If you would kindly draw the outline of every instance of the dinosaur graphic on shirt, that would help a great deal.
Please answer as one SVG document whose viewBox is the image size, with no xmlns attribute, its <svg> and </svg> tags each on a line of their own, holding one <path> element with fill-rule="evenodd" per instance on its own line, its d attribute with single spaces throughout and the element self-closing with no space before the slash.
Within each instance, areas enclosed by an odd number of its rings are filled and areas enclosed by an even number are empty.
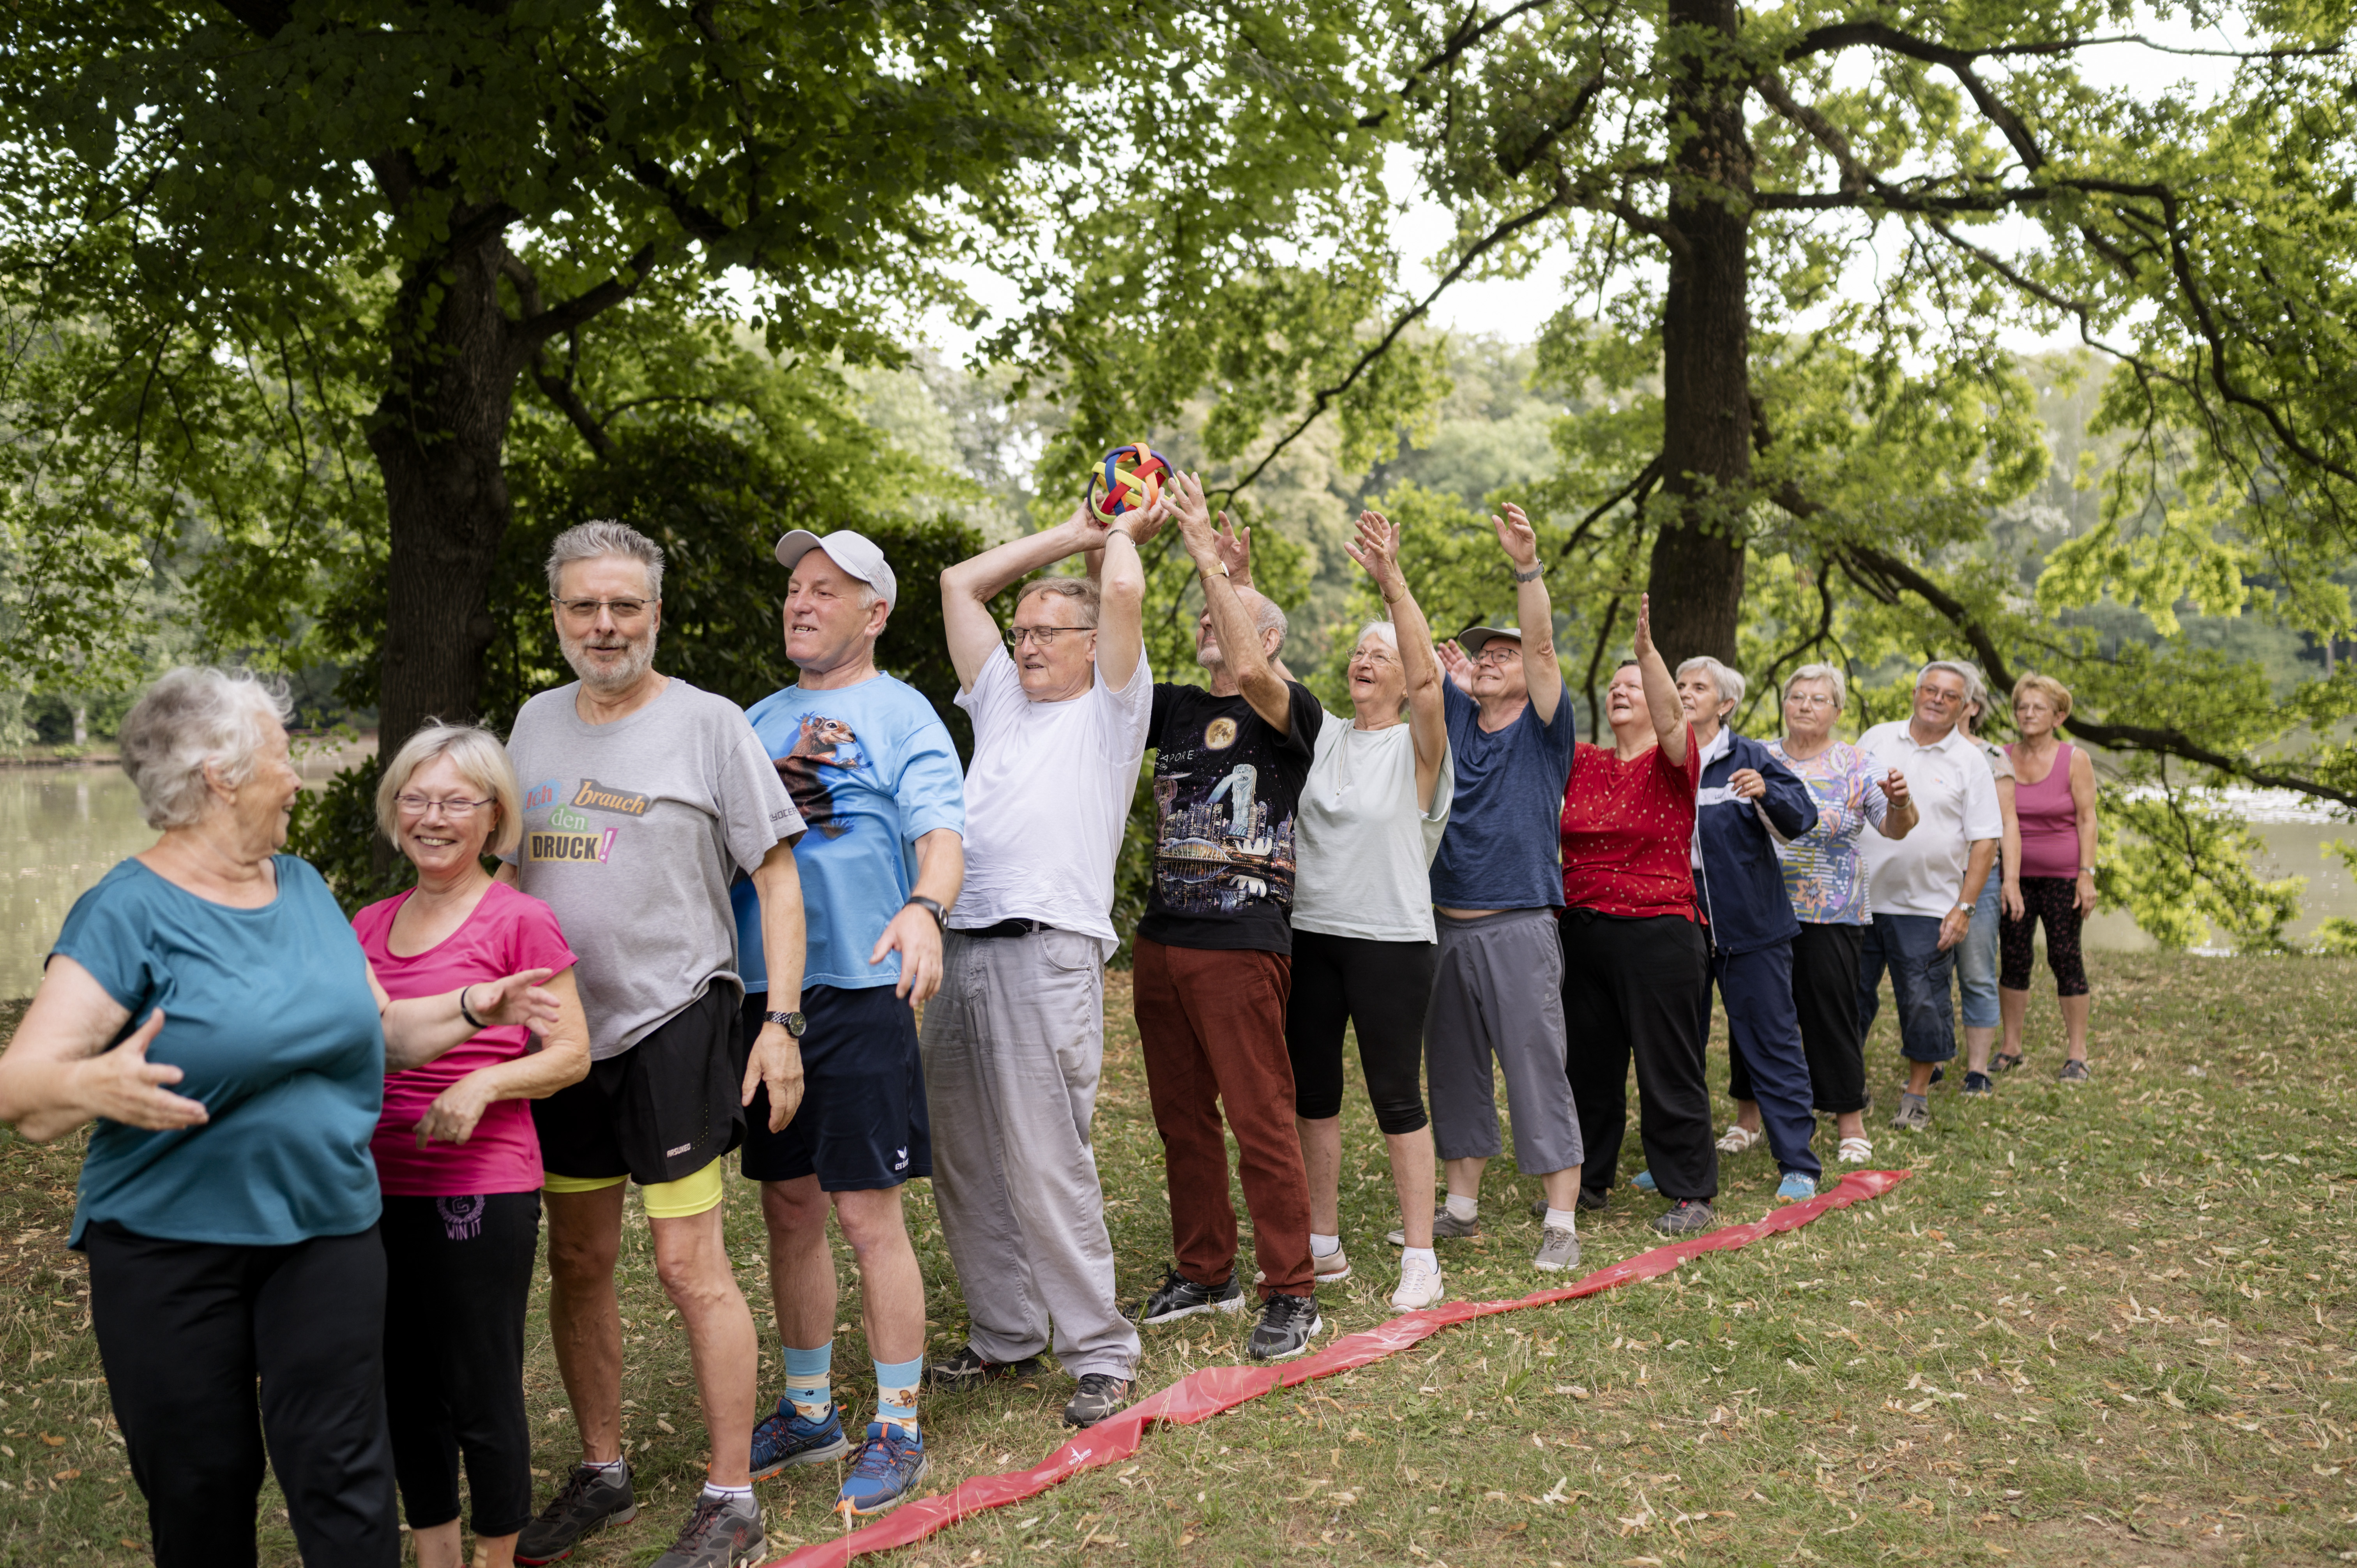
<svg viewBox="0 0 2357 1568">
<path fill-rule="evenodd" d="M 774 763 L 805 825 L 830 839 L 838 838 L 850 830 L 851 823 L 837 817 L 831 790 L 818 771 L 823 765 L 850 770 L 864 766 L 856 755 L 857 736 L 846 724 L 825 715 L 813 714 L 802 718 L 799 736 L 789 755 Z M 855 753 L 847 758 L 843 755 L 847 748 Z"/>
</svg>

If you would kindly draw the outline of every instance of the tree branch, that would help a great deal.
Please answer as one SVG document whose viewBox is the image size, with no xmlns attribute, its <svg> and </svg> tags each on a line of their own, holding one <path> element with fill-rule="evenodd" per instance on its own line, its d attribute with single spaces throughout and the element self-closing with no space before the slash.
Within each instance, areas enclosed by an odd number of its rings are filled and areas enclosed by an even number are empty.
<svg viewBox="0 0 2357 1568">
<path fill-rule="evenodd" d="M 1405 99 L 1428 77 L 1453 65 L 1467 51 L 1512 21 L 1526 14 L 1544 8 L 1553 0 L 1521 0 L 1500 14 L 1477 22 L 1478 4 L 1469 6 L 1466 16 L 1435 50 L 1408 72 L 1395 96 Z M 1382 124 L 1392 112 L 1388 107 L 1361 117 L 1358 123 L 1361 128 L 1373 128 Z"/>
</svg>

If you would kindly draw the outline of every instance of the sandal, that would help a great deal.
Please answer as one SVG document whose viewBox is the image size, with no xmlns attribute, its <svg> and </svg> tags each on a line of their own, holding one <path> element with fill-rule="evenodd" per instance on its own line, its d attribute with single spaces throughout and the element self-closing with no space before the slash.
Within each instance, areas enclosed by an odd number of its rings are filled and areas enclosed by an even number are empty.
<svg viewBox="0 0 2357 1568">
<path fill-rule="evenodd" d="M 1992 1073 L 2012 1070 L 2022 1066 L 2025 1060 L 2025 1053 L 2000 1051 L 1994 1056 L 1989 1068 Z"/>
<path fill-rule="evenodd" d="M 1731 1125 L 1718 1139 L 1716 1145 L 1718 1151 L 1730 1155 L 1743 1154 L 1764 1141 L 1763 1132 L 1748 1129 L 1738 1123 Z"/>
<path fill-rule="evenodd" d="M 1863 1165 L 1873 1158 L 1873 1145 L 1870 1140 L 1863 1136 L 1844 1137 L 1840 1142 L 1837 1154 L 1839 1164 Z"/>
</svg>

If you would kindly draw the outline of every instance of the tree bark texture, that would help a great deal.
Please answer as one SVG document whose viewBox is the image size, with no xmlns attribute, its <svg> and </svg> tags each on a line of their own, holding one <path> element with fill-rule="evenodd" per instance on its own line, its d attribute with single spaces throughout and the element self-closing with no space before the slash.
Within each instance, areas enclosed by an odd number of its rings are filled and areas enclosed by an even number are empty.
<svg viewBox="0 0 2357 1568">
<path fill-rule="evenodd" d="M 517 382 L 531 349 L 501 306 L 499 289 L 505 226 L 485 215 L 470 227 L 456 228 L 451 246 L 404 281 L 395 315 L 390 378 L 367 439 L 382 472 L 389 514 L 387 608 L 379 714 L 381 752 L 387 755 L 430 717 L 462 723 L 476 716 L 483 657 L 495 634 L 488 603 L 495 557 L 511 516 L 502 454 Z"/>
<path fill-rule="evenodd" d="M 1674 157 L 1677 174 L 1667 214 L 1671 259 L 1663 317 L 1663 484 L 1652 508 L 1657 527 L 1649 581 L 1653 639 L 1673 668 L 1683 659 L 1707 654 L 1733 665 L 1745 573 L 1744 514 L 1751 499 L 1751 431 L 1748 313 L 1749 153 L 1741 115 L 1745 86 L 1731 74 L 1740 14 L 1732 0 L 1669 0 L 1670 48 L 1677 84 L 1665 107 L 1674 137 L 1684 134 Z"/>
</svg>

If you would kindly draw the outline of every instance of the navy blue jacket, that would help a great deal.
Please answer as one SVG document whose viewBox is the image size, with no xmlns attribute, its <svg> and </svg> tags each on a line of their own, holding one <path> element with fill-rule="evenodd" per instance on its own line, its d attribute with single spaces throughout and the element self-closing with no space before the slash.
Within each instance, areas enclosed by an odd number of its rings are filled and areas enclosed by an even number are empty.
<svg viewBox="0 0 2357 1568">
<path fill-rule="evenodd" d="M 1787 842 L 1800 837 L 1818 824 L 1818 810 L 1807 787 L 1760 743 L 1728 732 L 1728 748 L 1709 763 L 1701 777 L 1696 811 L 1702 869 L 1697 877 L 1697 893 L 1717 950 L 1729 954 L 1748 953 L 1794 939 L 1799 933 L 1770 835 L 1760 818 L 1762 811 Z M 1733 772 L 1744 768 L 1758 770 L 1765 782 L 1765 793 L 1756 801 L 1738 799 L 1726 786 Z"/>
</svg>

